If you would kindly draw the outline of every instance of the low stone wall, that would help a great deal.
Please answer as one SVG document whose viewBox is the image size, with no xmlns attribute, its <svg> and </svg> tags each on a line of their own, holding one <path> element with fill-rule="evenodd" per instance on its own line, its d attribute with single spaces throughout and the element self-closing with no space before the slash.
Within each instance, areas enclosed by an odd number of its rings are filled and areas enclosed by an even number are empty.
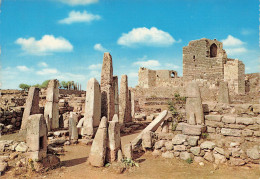
<svg viewBox="0 0 260 179">
<path fill-rule="evenodd" d="M 2 134 L 12 132 L 16 130 L 20 129 L 22 118 L 24 108 L 20 107 L 15 107 L 9 110 L 4 110 L 0 108 L 0 134 Z"/>
</svg>

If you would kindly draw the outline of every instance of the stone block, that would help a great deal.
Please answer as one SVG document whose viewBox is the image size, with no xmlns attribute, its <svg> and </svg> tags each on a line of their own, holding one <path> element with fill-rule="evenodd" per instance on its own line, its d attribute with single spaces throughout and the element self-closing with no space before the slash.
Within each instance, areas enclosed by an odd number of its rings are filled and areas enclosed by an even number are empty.
<svg viewBox="0 0 260 179">
<path fill-rule="evenodd" d="M 196 146 L 198 144 L 199 136 L 188 136 L 187 141 L 190 146 Z"/>
<path fill-rule="evenodd" d="M 186 151 L 186 146 L 184 145 L 174 145 L 174 151 Z"/>
<path fill-rule="evenodd" d="M 196 156 L 198 156 L 200 153 L 200 147 L 191 147 L 190 150 L 190 152 Z"/>
<path fill-rule="evenodd" d="M 214 121 L 221 122 L 223 115 L 205 115 L 205 119 L 210 121 Z"/>
<path fill-rule="evenodd" d="M 172 140 L 172 142 L 174 145 L 178 145 L 183 144 L 186 140 L 187 139 L 187 135 L 180 134 L 176 134 Z"/>
<path fill-rule="evenodd" d="M 249 125 L 254 124 L 254 119 L 252 118 L 241 117 L 237 117 L 236 119 L 236 123 L 239 124 Z"/>
<path fill-rule="evenodd" d="M 215 127 L 215 128 L 218 127 L 224 127 L 224 123 L 215 121 L 208 121 L 206 120 L 205 122 L 206 126 Z"/>
<path fill-rule="evenodd" d="M 234 116 L 223 116 L 222 120 L 224 123 L 233 124 L 236 122 L 236 117 Z"/>
<path fill-rule="evenodd" d="M 221 134 L 227 136 L 234 136 L 238 137 L 241 136 L 241 130 L 236 129 L 222 128 L 221 130 Z"/>
<path fill-rule="evenodd" d="M 200 147 L 203 149 L 210 149 L 210 150 L 215 148 L 216 144 L 214 142 L 208 141 L 204 141 L 206 142 L 201 143 Z"/>
<path fill-rule="evenodd" d="M 181 152 L 180 155 L 180 159 L 185 160 L 191 159 L 192 157 L 191 153 L 185 152 Z"/>
<path fill-rule="evenodd" d="M 206 126 L 197 125 L 193 125 L 185 124 L 187 125 L 183 125 L 182 128 L 182 133 L 186 135 L 193 135 L 197 136 L 202 135 L 200 134 L 206 131 Z"/>
</svg>

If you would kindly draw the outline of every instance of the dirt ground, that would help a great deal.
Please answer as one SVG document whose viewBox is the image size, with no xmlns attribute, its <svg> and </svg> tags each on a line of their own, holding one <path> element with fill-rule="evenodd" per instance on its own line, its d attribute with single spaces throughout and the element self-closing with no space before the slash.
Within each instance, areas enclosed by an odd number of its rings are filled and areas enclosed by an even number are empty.
<svg viewBox="0 0 260 179">
<path fill-rule="evenodd" d="M 122 174 L 117 174 L 112 167 L 96 168 L 89 165 L 86 163 L 90 150 L 90 146 L 82 145 L 72 145 L 70 146 L 65 146 L 65 155 L 61 156 L 61 167 L 41 174 L 33 174 L 29 176 L 21 176 L 18 178 L 47 178 L 56 179 L 60 178 L 67 179 L 79 179 L 83 178 L 100 179 L 98 178 L 107 179 L 112 179 L 137 178 L 152 178 L 156 178 L 189 179 L 208 179 L 206 178 L 220 179 L 224 178 L 231 179 L 260 179 L 260 166 L 255 165 L 240 167 L 232 167 L 224 165 L 219 167 L 220 168 L 214 171 L 213 164 L 205 163 L 205 166 L 200 166 L 194 163 L 189 164 L 184 161 L 177 159 L 165 159 L 161 157 L 154 157 L 149 153 L 143 154 L 140 158 L 136 159 L 140 166 L 138 167 L 133 167 L 127 170 Z M 127 143 L 136 137 L 138 133 L 130 135 L 124 136 L 122 138 L 122 145 Z M 10 170 L 3 176 L 1 176 L 1 179 L 17 178 L 17 176 L 14 176 L 12 170 Z"/>
</svg>

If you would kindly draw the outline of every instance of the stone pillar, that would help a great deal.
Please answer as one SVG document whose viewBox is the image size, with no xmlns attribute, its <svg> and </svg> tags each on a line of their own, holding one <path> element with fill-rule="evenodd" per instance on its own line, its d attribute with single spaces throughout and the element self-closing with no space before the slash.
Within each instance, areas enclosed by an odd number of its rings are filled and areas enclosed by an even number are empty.
<svg viewBox="0 0 260 179">
<path fill-rule="evenodd" d="M 85 113 L 84 118 L 87 119 L 92 119 L 93 121 L 93 126 L 91 127 L 98 127 L 100 122 L 101 116 L 101 94 L 99 82 L 94 78 L 92 78 L 88 81 L 87 86 L 86 94 L 85 107 Z"/>
<path fill-rule="evenodd" d="M 132 107 L 131 103 L 132 95 L 131 91 L 129 89 L 128 94 L 129 97 L 127 103 L 128 101 L 127 107 L 128 105 L 128 115 L 127 113 L 128 118 L 128 122 L 132 122 L 132 114 L 131 116 L 132 112 Z"/>
<path fill-rule="evenodd" d="M 120 123 L 123 123 L 131 121 L 129 110 L 129 97 L 128 82 L 127 75 L 122 75 L 121 80 L 120 87 L 119 104 L 119 119 Z"/>
<path fill-rule="evenodd" d="M 131 117 L 134 118 L 135 112 L 135 95 L 133 91 L 131 91 Z"/>
<path fill-rule="evenodd" d="M 75 113 L 77 112 L 70 112 L 69 123 L 69 140 L 72 140 L 77 141 L 78 139 L 78 128 L 77 130 L 78 115 Z"/>
<path fill-rule="evenodd" d="M 126 144 L 124 147 L 124 154 L 127 159 L 133 159 L 133 155 L 132 144 L 130 143 L 131 144 Z"/>
<path fill-rule="evenodd" d="M 26 103 L 23 115 L 22 121 L 21 130 L 25 130 L 27 126 L 29 116 L 34 114 L 38 114 L 40 113 L 39 104 L 39 88 L 34 87 L 30 87 L 27 99 L 26 98 Z"/>
<path fill-rule="evenodd" d="M 102 117 L 100 124 L 92 144 L 90 152 L 88 161 L 92 166 L 99 167 L 103 167 L 105 162 L 106 152 L 107 147 L 108 131 L 107 125 L 108 121 L 106 117 Z"/>
<path fill-rule="evenodd" d="M 200 91 L 198 84 L 195 82 L 189 82 L 186 87 L 186 98 L 187 96 L 186 103 L 186 116 L 188 123 L 188 124 L 195 125 L 200 124 L 204 124 L 204 115 L 202 105 L 202 103 Z"/>
<path fill-rule="evenodd" d="M 46 121 L 47 125 L 49 131 L 55 129 L 59 128 L 59 105 L 58 107 L 59 97 L 58 80 L 54 79 L 56 80 L 50 80 L 48 86 L 47 91 L 46 102 L 44 110 L 44 117 Z"/>
<path fill-rule="evenodd" d="M 114 97 L 115 107 L 115 115 L 116 113 L 119 117 L 119 100 L 118 85 L 118 77 L 117 76 L 113 76 L 113 83 L 114 93 L 115 99 Z"/>
<path fill-rule="evenodd" d="M 114 98 L 113 79 L 113 72 L 112 59 L 111 55 L 107 52 L 105 53 L 104 53 L 102 69 L 101 74 L 101 117 L 106 116 L 110 122 L 112 120 L 115 110 Z"/>
<path fill-rule="evenodd" d="M 112 121 L 109 121 L 108 134 L 108 139 L 107 156 L 107 162 L 111 163 L 117 160 L 117 154 L 119 149 L 120 151 L 121 147 L 120 129 L 120 123 L 119 125 L 117 114 L 115 114 Z"/>
<path fill-rule="evenodd" d="M 26 143 L 28 147 L 27 157 L 34 160 L 40 160 L 46 157 L 47 155 L 47 127 L 46 123 L 42 114 L 33 114 L 35 115 L 30 115 L 29 118 L 27 125 Z"/>
<path fill-rule="evenodd" d="M 219 103 L 223 103 L 228 104 L 230 103 L 230 98 L 229 93 L 228 82 L 220 82 L 219 88 L 218 101 Z"/>
</svg>

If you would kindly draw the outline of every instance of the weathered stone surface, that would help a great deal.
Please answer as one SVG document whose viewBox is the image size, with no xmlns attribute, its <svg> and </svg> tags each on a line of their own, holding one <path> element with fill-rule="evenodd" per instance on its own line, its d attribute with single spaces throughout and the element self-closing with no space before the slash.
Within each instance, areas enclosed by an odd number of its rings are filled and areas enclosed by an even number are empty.
<svg viewBox="0 0 260 179">
<path fill-rule="evenodd" d="M 253 118 L 239 117 L 236 118 L 236 123 L 239 124 L 249 125 L 254 124 L 254 122 Z"/>
<path fill-rule="evenodd" d="M 230 103 L 230 99 L 229 92 L 228 83 L 223 81 L 221 83 L 220 81 L 219 87 L 218 102 L 221 103 L 229 104 Z"/>
<path fill-rule="evenodd" d="M 5 162 L 1 162 L 0 165 L 0 175 L 1 177 L 1 173 L 5 171 L 7 168 L 8 164 Z"/>
<path fill-rule="evenodd" d="M 230 160 L 230 164 L 233 165 L 237 166 L 241 166 L 245 164 L 245 161 L 244 160 L 239 158 L 235 158 L 231 157 Z"/>
<path fill-rule="evenodd" d="M 254 146 L 253 148 L 249 149 L 247 149 L 246 153 L 248 157 L 254 160 L 256 160 L 260 158 L 260 156 L 258 146 Z"/>
<path fill-rule="evenodd" d="M 224 123 L 223 122 L 211 121 L 207 120 L 205 121 L 206 125 L 207 126 L 214 127 L 217 128 L 215 127 L 220 127 L 220 128 L 224 127 Z"/>
<path fill-rule="evenodd" d="M 253 104 L 252 106 L 253 112 L 259 114 L 260 112 L 260 104 Z"/>
<path fill-rule="evenodd" d="M 175 145 L 174 147 L 174 151 L 185 151 L 186 150 L 186 146 L 184 145 Z"/>
<path fill-rule="evenodd" d="M 205 115 L 205 119 L 207 120 L 221 122 L 221 121 L 223 117 L 223 115 Z"/>
<path fill-rule="evenodd" d="M 116 121 L 109 121 L 108 134 L 108 140 L 107 157 L 107 161 L 110 162 L 116 161 L 117 157 L 118 150 L 122 149 L 121 148 L 120 128 L 120 126 L 119 122 L 115 120 Z M 113 118 L 114 119 L 117 117 Z"/>
<path fill-rule="evenodd" d="M 96 134 L 92 145 L 91 148 L 89 156 L 89 163 L 93 166 L 100 167 L 104 166 L 106 154 L 107 144 L 108 135 L 107 130 L 107 124 L 108 122 L 106 117 L 102 117 L 99 127 Z"/>
<path fill-rule="evenodd" d="M 188 136 L 187 141 L 190 146 L 196 146 L 198 144 L 199 136 Z"/>
<path fill-rule="evenodd" d="M 132 90 L 131 92 L 131 117 L 134 118 L 135 114 L 136 108 L 135 105 L 136 107 L 135 102 L 135 94 Z"/>
<path fill-rule="evenodd" d="M 187 135 L 180 134 L 176 134 L 172 140 L 172 143 L 175 145 L 183 144 L 187 139 Z"/>
<path fill-rule="evenodd" d="M 226 136 L 241 136 L 241 130 L 235 129 L 222 128 L 221 130 L 221 134 L 225 135 Z"/>
<path fill-rule="evenodd" d="M 26 103 L 25 108 L 23 114 L 21 129 L 22 130 L 26 130 L 27 125 L 29 116 L 34 114 L 38 114 L 40 113 L 39 104 L 39 88 L 34 87 L 30 87 L 27 99 L 26 98 Z"/>
<path fill-rule="evenodd" d="M 200 147 L 203 149 L 214 149 L 216 145 L 214 142 L 208 141 L 204 141 L 206 142 L 201 143 Z"/>
<path fill-rule="evenodd" d="M 120 88 L 119 103 L 119 119 L 120 123 L 131 122 L 131 112 L 129 108 L 129 96 L 128 83 L 128 79 L 127 75 L 122 75 L 121 78 Z"/>
<path fill-rule="evenodd" d="M 48 146 L 47 137 L 47 127 L 46 122 L 42 114 L 37 114 L 29 116 L 29 122 L 27 126 L 26 142 L 28 147 L 28 157 L 34 160 L 40 160 L 46 157 L 47 155 L 47 144 Z M 17 145 L 16 149 L 18 147 Z"/>
<path fill-rule="evenodd" d="M 148 149 L 152 148 L 153 144 L 152 146 L 152 132 L 150 131 L 148 131 L 144 133 L 142 137 L 142 144 L 143 148 L 148 148 Z"/>
<path fill-rule="evenodd" d="M 75 112 L 71 112 L 70 114 L 69 121 L 69 139 L 72 140 L 78 140 L 78 133 L 77 122 L 75 118 L 77 118 L 77 114 L 76 116 Z"/>
<path fill-rule="evenodd" d="M 160 149 L 165 146 L 165 142 L 167 142 L 165 140 L 161 140 L 156 142 L 155 141 L 154 148 L 156 149 Z"/>
<path fill-rule="evenodd" d="M 210 133 L 215 133 L 216 132 L 216 128 L 207 126 L 207 132 Z"/>
<path fill-rule="evenodd" d="M 101 114 L 101 94 L 99 82 L 94 78 L 92 78 L 88 81 L 87 86 L 86 94 L 85 107 L 85 111 L 84 118 L 87 119 L 92 119 L 93 121 L 93 127 L 98 127 L 100 122 Z"/>
<path fill-rule="evenodd" d="M 171 159 L 174 158 L 174 154 L 171 152 L 167 151 L 163 153 L 162 152 L 162 157 L 165 158 Z"/>
<path fill-rule="evenodd" d="M 102 117 L 105 116 L 108 118 L 108 121 L 111 121 L 115 112 L 115 107 L 114 98 L 115 100 L 114 91 L 116 91 L 112 88 L 114 87 L 113 82 L 113 72 L 112 59 L 111 55 L 107 52 L 105 53 L 104 53 L 102 69 L 101 74 L 101 83 L 100 88 L 101 86 L 101 115 Z"/>
<path fill-rule="evenodd" d="M 215 159 L 215 163 L 218 164 L 222 164 L 226 162 L 227 161 L 225 156 L 218 153 L 213 153 L 213 155 Z"/>
<path fill-rule="evenodd" d="M 212 153 L 213 152 L 206 152 L 204 156 L 204 159 L 210 162 L 214 162 L 214 157 Z"/>
<path fill-rule="evenodd" d="M 214 152 L 219 153 L 219 154 L 224 155 L 225 153 L 224 149 L 219 147 L 215 147 L 214 150 Z"/>
<path fill-rule="evenodd" d="M 18 144 L 15 149 L 17 152 L 26 152 L 28 150 L 28 146 L 23 142 L 22 142 Z"/>
<path fill-rule="evenodd" d="M 161 154 L 161 150 L 154 150 L 152 153 L 153 156 L 160 156 Z"/>
<path fill-rule="evenodd" d="M 113 76 L 113 82 L 114 96 L 115 110 L 115 115 L 116 113 L 119 117 L 119 98 L 118 83 L 118 76 Z"/>
<path fill-rule="evenodd" d="M 131 142 L 130 144 L 126 144 L 124 147 L 124 154 L 127 159 L 133 159 L 133 152 Z"/>
<path fill-rule="evenodd" d="M 122 161 L 123 157 L 123 154 L 121 149 L 119 149 L 117 155 L 117 160 L 118 162 Z"/>
<path fill-rule="evenodd" d="M 58 80 L 54 79 L 56 80 L 50 80 L 48 86 L 47 91 L 46 102 L 44 110 L 44 118 L 45 118 L 48 130 L 48 131 L 59 128 L 59 108 L 58 104 L 59 100 L 58 101 L 59 93 L 58 84 Z"/>
<path fill-rule="evenodd" d="M 253 131 L 248 129 L 244 129 L 246 130 L 242 130 L 242 135 L 246 137 L 250 137 L 253 136 Z"/>
<path fill-rule="evenodd" d="M 173 148 L 173 144 L 172 141 L 169 141 L 165 142 L 165 144 L 166 150 L 171 151 L 169 150 L 173 150 L 174 146 Z"/>
<path fill-rule="evenodd" d="M 181 152 L 180 155 L 180 159 L 185 160 L 191 159 L 192 158 L 191 154 L 185 151 L 186 152 Z"/>
<path fill-rule="evenodd" d="M 196 82 L 191 82 L 187 84 L 186 89 L 186 98 L 187 96 L 186 103 L 186 116 L 188 123 L 192 125 L 199 124 L 204 124 L 204 115 L 202 105 L 201 96 L 199 87 Z"/>
<path fill-rule="evenodd" d="M 236 117 L 234 116 L 223 116 L 222 120 L 224 123 L 233 124 L 236 122 Z"/>
<path fill-rule="evenodd" d="M 161 132 L 164 133 L 169 133 L 169 122 L 167 120 L 163 122 L 161 126 Z"/>
<path fill-rule="evenodd" d="M 155 132 L 160 125 L 162 123 L 166 116 L 168 112 L 169 111 L 165 110 L 161 112 L 156 118 L 157 119 L 155 119 L 142 131 L 132 142 L 132 147 L 135 148 L 135 146 L 140 145 L 142 140 L 142 136 L 145 132 L 150 131 Z"/>
<path fill-rule="evenodd" d="M 201 135 L 201 133 L 206 131 L 206 126 L 197 125 L 193 125 L 186 124 L 182 125 L 182 133 L 186 135 L 193 135 L 197 136 Z"/>
<path fill-rule="evenodd" d="M 198 156 L 200 153 L 200 147 L 191 147 L 190 150 L 190 152 L 196 156 Z"/>
</svg>

